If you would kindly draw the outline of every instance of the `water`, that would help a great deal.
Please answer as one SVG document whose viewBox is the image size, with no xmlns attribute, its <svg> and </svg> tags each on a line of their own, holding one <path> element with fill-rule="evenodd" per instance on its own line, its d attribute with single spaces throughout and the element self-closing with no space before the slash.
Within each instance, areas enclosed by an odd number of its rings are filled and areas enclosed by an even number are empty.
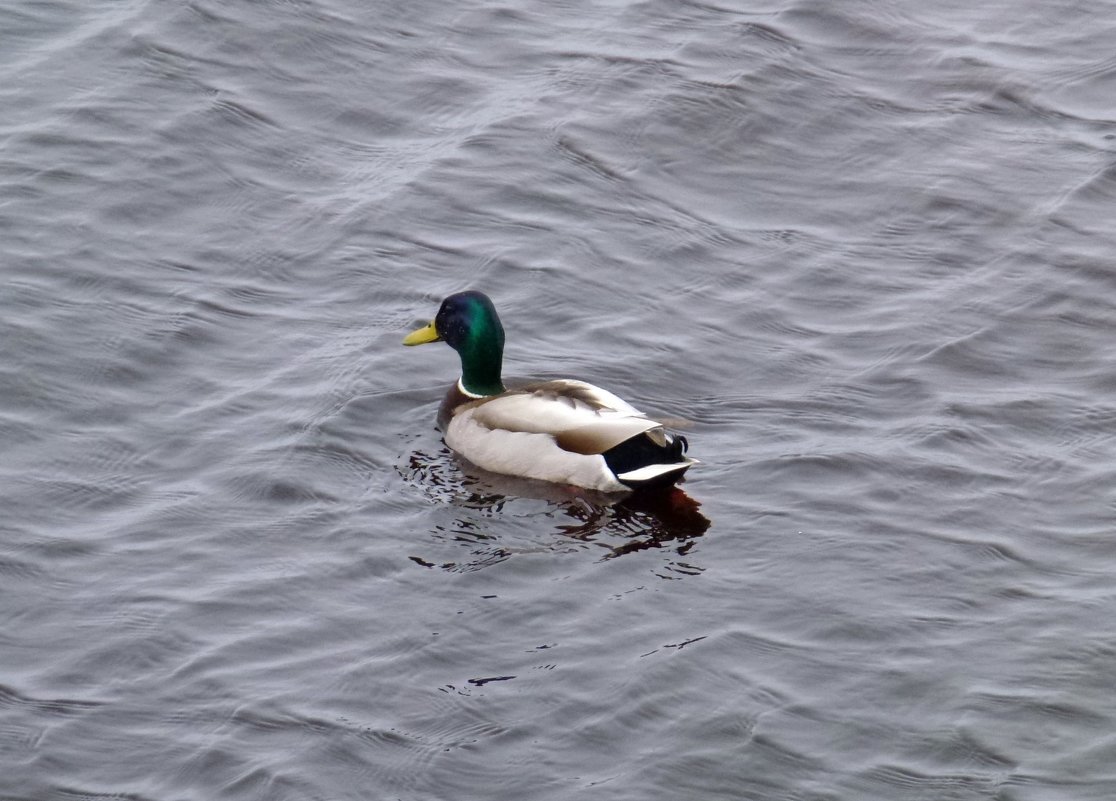
<svg viewBox="0 0 1116 801">
<path fill-rule="evenodd" d="M 0 797 L 7 799 L 889 799 L 1109 799 L 1116 796 L 1114 521 L 1113 206 L 1116 190 L 1112 3 L 647 3 L 81 2 L 46 0 L 0 11 L 0 509 Z M 449 348 L 402 349 L 399 340 L 447 294 L 472 286 L 493 296 L 509 333 L 508 373 L 594 380 L 654 413 L 683 419 L 698 466 L 683 487 L 698 508 L 618 505 L 475 474 L 445 451 L 431 422 L 457 364 Z"/>
</svg>

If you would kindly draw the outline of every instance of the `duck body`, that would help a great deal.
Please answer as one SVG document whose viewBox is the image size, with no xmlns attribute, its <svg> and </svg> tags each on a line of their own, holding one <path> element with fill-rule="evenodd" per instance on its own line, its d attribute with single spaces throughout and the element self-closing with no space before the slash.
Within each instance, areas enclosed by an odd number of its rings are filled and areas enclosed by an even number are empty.
<svg viewBox="0 0 1116 801">
<path fill-rule="evenodd" d="M 696 460 L 686 456 L 686 438 L 667 432 L 662 425 L 614 394 L 586 382 L 570 379 L 533 382 L 508 390 L 500 378 L 504 332 L 490 300 L 480 292 L 463 292 L 445 299 L 433 323 L 408 335 L 403 344 L 413 345 L 442 340 L 453 346 L 461 356 L 462 376 L 449 390 L 439 411 L 438 423 L 450 448 L 475 465 L 492 472 L 577 486 L 607 492 L 614 492 L 675 484 Z"/>
</svg>

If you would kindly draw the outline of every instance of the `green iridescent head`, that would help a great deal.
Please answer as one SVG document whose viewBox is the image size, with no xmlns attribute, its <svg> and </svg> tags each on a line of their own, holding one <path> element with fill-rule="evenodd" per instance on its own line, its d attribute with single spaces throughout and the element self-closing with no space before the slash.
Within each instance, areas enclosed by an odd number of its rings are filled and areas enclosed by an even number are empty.
<svg viewBox="0 0 1116 801">
<path fill-rule="evenodd" d="M 458 352 L 462 367 L 462 385 L 468 393 L 485 396 L 502 393 L 505 389 L 501 380 L 502 356 L 504 341 L 504 331 L 490 298 L 478 291 L 466 291 L 449 296 L 443 302 L 434 320 L 427 326 L 413 332 L 403 340 L 403 345 L 415 345 L 443 340 Z"/>
</svg>

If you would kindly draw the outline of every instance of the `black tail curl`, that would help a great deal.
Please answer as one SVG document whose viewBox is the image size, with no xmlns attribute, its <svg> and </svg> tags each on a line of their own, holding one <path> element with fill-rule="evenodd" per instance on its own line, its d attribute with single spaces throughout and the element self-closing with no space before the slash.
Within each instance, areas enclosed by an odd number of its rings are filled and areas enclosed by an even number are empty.
<svg viewBox="0 0 1116 801">
<path fill-rule="evenodd" d="M 657 443 L 645 434 L 640 434 L 615 446 L 602 454 L 608 467 L 613 473 L 618 475 L 654 464 L 674 464 L 685 460 L 684 454 L 688 449 L 688 442 L 683 435 L 667 435 L 665 446 Z"/>
</svg>

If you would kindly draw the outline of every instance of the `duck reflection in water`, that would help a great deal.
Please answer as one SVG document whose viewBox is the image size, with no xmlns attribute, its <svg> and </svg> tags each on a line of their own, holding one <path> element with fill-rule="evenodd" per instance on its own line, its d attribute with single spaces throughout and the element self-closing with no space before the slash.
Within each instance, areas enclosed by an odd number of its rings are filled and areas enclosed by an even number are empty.
<svg viewBox="0 0 1116 801">
<path fill-rule="evenodd" d="M 678 555 L 685 556 L 711 525 L 711 521 L 700 512 L 700 504 L 677 486 L 649 491 L 636 491 L 623 496 L 493 473 L 477 467 L 446 449 L 435 455 L 415 451 L 409 456 L 408 478 L 442 501 L 489 515 L 501 513 L 509 503 L 523 499 L 542 501 L 572 520 L 557 524 L 554 529 L 563 537 L 586 543 L 597 543 L 608 550 L 603 558 L 608 559 L 646 549 L 673 547 Z M 460 521 L 472 540 L 489 539 L 473 521 Z M 500 548 L 500 553 L 485 555 L 483 562 L 501 561 L 512 555 Z"/>
</svg>

